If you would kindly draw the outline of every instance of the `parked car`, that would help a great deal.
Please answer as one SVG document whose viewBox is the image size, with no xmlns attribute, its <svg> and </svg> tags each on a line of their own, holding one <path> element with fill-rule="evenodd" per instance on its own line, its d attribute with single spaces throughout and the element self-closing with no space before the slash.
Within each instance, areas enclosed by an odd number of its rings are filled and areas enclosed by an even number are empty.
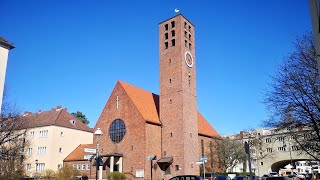
<svg viewBox="0 0 320 180">
<path fill-rule="evenodd" d="M 173 177 L 169 180 L 202 180 L 204 179 L 200 176 L 190 175 L 180 175 L 178 176 Z"/>
<path fill-rule="evenodd" d="M 250 178 L 249 176 L 249 178 L 246 176 L 236 176 L 231 179 L 233 180 L 249 180 Z"/>
<path fill-rule="evenodd" d="M 214 180 L 230 180 L 232 179 L 228 176 L 224 175 L 217 175 L 219 176 L 215 176 Z"/>
<path fill-rule="evenodd" d="M 289 177 L 285 176 L 274 176 L 270 177 L 267 177 L 266 180 L 289 180 Z"/>
</svg>

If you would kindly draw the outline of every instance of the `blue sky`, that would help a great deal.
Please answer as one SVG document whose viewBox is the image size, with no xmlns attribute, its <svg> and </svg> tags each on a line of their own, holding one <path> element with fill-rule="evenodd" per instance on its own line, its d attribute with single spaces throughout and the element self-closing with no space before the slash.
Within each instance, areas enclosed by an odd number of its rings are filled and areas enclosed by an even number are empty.
<svg viewBox="0 0 320 180">
<path fill-rule="evenodd" d="M 22 1 L 14 0 L 0 0 L 1 14 L 0 22 L 1 26 L 0 35 L 15 44 L 16 48 L 10 51 L 7 69 L 6 84 L 11 102 L 15 102 L 23 111 L 35 112 L 40 109 L 47 110 L 59 105 L 67 107 L 69 112 L 82 111 L 90 121 L 90 127 L 94 126 L 117 80 L 121 80 L 158 94 L 159 90 L 159 72 L 158 23 L 175 15 L 175 7 L 196 26 L 197 87 L 198 103 L 199 110 L 220 134 L 236 133 L 242 130 L 260 127 L 262 121 L 268 118 L 267 110 L 262 102 L 264 91 L 268 88 L 269 76 L 274 74 L 277 67 L 285 55 L 293 49 L 293 43 L 297 36 L 311 30 L 311 24 L 308 1 L 304 0 L 234 0 L 228 1 L 222 0 L 206 1 L 184 0 L 141 0 L 137 1 L 125 0 L 98 1 L 72 0 L 67 1 L 37 0 Z"/>
</svg>

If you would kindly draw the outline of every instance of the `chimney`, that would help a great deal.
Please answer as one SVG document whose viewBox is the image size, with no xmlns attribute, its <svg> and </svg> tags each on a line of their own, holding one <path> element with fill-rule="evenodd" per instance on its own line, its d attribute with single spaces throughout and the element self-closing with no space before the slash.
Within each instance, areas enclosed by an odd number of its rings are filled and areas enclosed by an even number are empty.
<svg viewBox="0 0 320 180">
<path fill-rule="evenodd" d="M 59 111 L 63 108 L 61 107 L 63 106 L 59 105 L 57 106 L 56 107 L 56 111 Z"/>
</svg>

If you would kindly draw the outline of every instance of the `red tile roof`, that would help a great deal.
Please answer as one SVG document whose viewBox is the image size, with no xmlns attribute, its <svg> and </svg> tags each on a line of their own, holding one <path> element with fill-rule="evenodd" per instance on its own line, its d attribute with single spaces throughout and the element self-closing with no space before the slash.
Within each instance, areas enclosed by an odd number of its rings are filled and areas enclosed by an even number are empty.
<svg viewBox="0 0 320 180">
<path fill-rule="evenodd" d="M 84 160 L 84 156 L 86 155 L 90 155 L 90 153 L 88 153 L 84 152 L 84 148 L 90 148 L 95 149 L 95 146 L 92 144 L 80 144 L 77 148 L 68 155 L 64 160 L 65 162 L 70 161 L 82 161 Z"/>
<path fill-rule="evenodd" d="M 148 122 L 156 124 L 161 125 L 161 123 L 159 117 L 159 96 L 157 95 L 137 87 L 121 81 L 118 81 L 122 87 L 123 87 L 127 94 L 135 105 L 146 122 Z"/>
<path fill-rule="evenodd" d="M 73 116 L 69 113 L 68 113 L 66 109 L 62 109 L 61 107 L 57 107 L 50 110 L 36 113 L 32 113 L 28 112 L 24 114 L 20 119 L 19 117 L 19 121 L 22 121 L 23 127 L 22 125 L 21 129 L 33 128 L 38 127 L 49 126 L 53 125 L 54 126 L 58 126 L 67 128 L 80 130 L 83 131 L 92 132 L 92 129 Z"/>
<path fill-rule="evenodd" d="M 137 108 L 146 122 L 149 122 L 155 124 L 161 125 L 161 122 L 159 116 L 159 95 L 150 92 L 129 84 L 122 81 L 118 81 L 118 83 L 122 86 Z M 197 117 L 198 125 L 198 134 L 206 136 L 220 136 L 217 132 L 199 112 L 198 113 L 198 119 Z"/>
</svg>

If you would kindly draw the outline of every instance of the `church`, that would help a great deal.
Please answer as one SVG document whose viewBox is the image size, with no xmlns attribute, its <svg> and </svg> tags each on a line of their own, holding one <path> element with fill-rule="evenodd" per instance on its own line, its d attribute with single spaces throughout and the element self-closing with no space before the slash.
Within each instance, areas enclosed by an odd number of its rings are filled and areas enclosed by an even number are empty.
<svg viewBox="0 0 320 180">
<path fill-rule="evenodd" d="M 208 161 L 206 166 L 211 171 L 218 168 L 212 159 L 217 158 L 214 152 L 214 137 L 219 137 L 218 133 L 198 111 L 196 89 L 196 77 L 195 34 L 194 25 L 181 14 L 179 14 L 164 21 L 159 24 L 159 47 L 160 81 L 160 91 L 158 95 L 122 81 L 117 82 L 92 132 L 99 130 L 103 133 L 99 136 L 94 135 L 93 144 L 81 144 L 64 159 L 64 164 L 68 164 L 80 170 L 82 174 L 94 179 L 96 175 L 96 166 L 94 158 L 94 152 L 89 151 L 97 148 L 101 160 L 98 175 L 99 179 L 106 177 L 107 173 L 115 171 L 124 173 L 128 179 L 167 179 L 179 175 L 200 175 L 200 166 L 198 162 L 203 157 L 207 157 Z"/>
</svg>

